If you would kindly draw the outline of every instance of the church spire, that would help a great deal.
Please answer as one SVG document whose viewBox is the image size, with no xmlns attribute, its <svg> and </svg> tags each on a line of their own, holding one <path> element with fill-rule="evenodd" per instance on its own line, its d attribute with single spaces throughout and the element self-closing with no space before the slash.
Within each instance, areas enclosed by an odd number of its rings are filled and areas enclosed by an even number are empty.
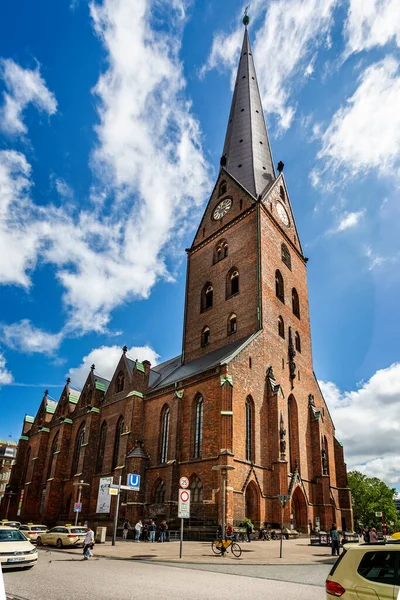
<svg viewBox="0 0 400 600">
<path fill-rule="evenodd" d="M 246 11 L 244 19 L 245 31 L 234 92 L 221 162 L 221 166 L 236 179 L 255 197 L 256 197 L 276 179 L 271 152 L 257 80 L 247 27 L 249 18 Z"/>
</svg>

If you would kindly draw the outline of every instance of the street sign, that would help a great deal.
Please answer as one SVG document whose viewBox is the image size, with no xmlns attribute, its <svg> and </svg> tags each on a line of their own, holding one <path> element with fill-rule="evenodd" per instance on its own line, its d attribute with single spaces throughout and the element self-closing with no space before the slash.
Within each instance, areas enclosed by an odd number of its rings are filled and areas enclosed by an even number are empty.
<svg viewBox="0 0 400 600">
<path fill-rule="evenodd" d="M 125 485 L 111 484 L 110 487 L 110 489 L 120 490 L 124 490 L 135 491 L 131 486 Z"/>
<path fill-rule="evenodd" d="M 140 489 L 140 475 L 136 474 L 132 474 L 130 472 L 127 477 L 127 485 L 134 491 L 139 491 Z"/>
<path fill-rule="evenodd" d="M 81 502 L 77 502 L 75 503 L 74 504 L 74 512 L 81 512 L 82 508 L 82 504 Z"/>
<path fill-rule="evenodd" d="M 114 488 L 111 488 L 110 486 L 109 491 L 109 495 L 118 495 L 118 489 Z"/>
<path fill-rule="evenodd" d="M 189 487 L 189 481 L 187 477 L 181 477 L 179 483 L 181 488 L 185 489 Z"/>
<path fill-rule="evenodd" d="M 375 516 L 378 517 L 382 517 L 382 512 L 375 512 Z"/>
<path fill-rule="evenodd" d="M 179 490 L 178 513 L 178 518 L 183 519 L 190 518 L 190 490 L 182 489 Z"/>
</svg>

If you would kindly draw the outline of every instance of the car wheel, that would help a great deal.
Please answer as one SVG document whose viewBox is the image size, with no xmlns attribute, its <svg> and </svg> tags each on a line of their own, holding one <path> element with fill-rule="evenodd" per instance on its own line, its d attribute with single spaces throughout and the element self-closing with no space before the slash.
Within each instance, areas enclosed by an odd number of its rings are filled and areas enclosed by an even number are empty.
<svg viewBox="0 0 400 600">
<path fill-rule="evenodd" d="M 59 539 L 57 539 L 56 545 L 58 549 L 64 548 L 63 547 L 62 541 L 59 537 Z"/>
<path fill-rule="evenodd" d="M 41 546 L 43 545 L 42 542 L 40 535 L 38 538 L 37 536 L 36 544 L 37 542 L 37 546 Z"/>
</svg>

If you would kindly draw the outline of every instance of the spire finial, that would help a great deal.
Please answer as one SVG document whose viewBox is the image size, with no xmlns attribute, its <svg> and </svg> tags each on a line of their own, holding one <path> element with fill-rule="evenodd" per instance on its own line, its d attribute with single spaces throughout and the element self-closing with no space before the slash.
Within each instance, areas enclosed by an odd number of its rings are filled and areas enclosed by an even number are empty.
<svg viewBox="0 0 400 600">
<path fill-rule="evenodd" d="M 44 396 L 47 397 L 49 393 L 50 392 L 46 389 L 44 393 Z"/>
<path fill-rule="evenodd" d="M 67 377 L 66 381 L 67 385 L 71 382 L 71 381 L 70 377 Z"/>
<path fill-rule="evenodd" d="M 243 24 L 247 27 L 249 23 L 250 19 L 248 15 L 248 10 L 250 6 L 249 4 L 245 9 L 243 20 Z"/>
<path fill-rule="evenodd" d="M 123 350 L 123 354 L 126 354 L 128 349 L 126 345 L 125 345 L 122 350 Z"/>
<path fill-rule="evenodd" d="M 94 371 L 95 369 L 95 364 L 92 364 L 91 367 L 91 371 Z"/>
</svg>

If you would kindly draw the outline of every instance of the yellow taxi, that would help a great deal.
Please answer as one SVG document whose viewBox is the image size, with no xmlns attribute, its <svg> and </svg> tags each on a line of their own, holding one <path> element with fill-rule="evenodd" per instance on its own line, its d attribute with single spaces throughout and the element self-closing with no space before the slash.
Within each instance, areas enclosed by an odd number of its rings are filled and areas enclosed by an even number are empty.
<svg viewBox="0 0 400 600">
<path fill-rule="evenodd" d="M 26 536 L 28 540 L 32 542 L 36 542 L 38 535 L 48 532 L 48 528 L 44 525 L 39 524 L 37 525 L 29 523 L 30 524 L 22 524 L 18 529 Z"/>
<path fill-rule="evenodd" d="M 44 533 L 38 534 L 36 541 L 38 546 L 43 545 L 51 545 L 59 548 L 75 546 L 76 547 L 83 547 L 85 537 L 87 533 L 87 529 L 83 527 L 67 525 L 65 526 L 58 526 L 51 529 Z"/>
<path fill-rule="evenodd" d="M 9 521 L 5 519 L 3 519 L 0 523 L 1 526 L 4 526 L 11 527 L 19 529 L 21 523 L 17 521 Z"/>
<path fill-rule="evenodd" d="M 331 570 L 326 581 L 326 599 L 330 600 L 334 597 L 344 600 L 396 600 L 400 590 L 400 543 L 395 541 L 391 541 L 372 544 L 346 544 L 343 552 Z"/>
<path fill-rule="evenodd" d="M 33 567 L 37 563 L 38 555 L 37 550 L 18 529 L 4 525 L 0 527 L 0 561 L 2 569 L 9 568 L 14 568 L 18 567 L 29 568 Z"/>
</svg>

